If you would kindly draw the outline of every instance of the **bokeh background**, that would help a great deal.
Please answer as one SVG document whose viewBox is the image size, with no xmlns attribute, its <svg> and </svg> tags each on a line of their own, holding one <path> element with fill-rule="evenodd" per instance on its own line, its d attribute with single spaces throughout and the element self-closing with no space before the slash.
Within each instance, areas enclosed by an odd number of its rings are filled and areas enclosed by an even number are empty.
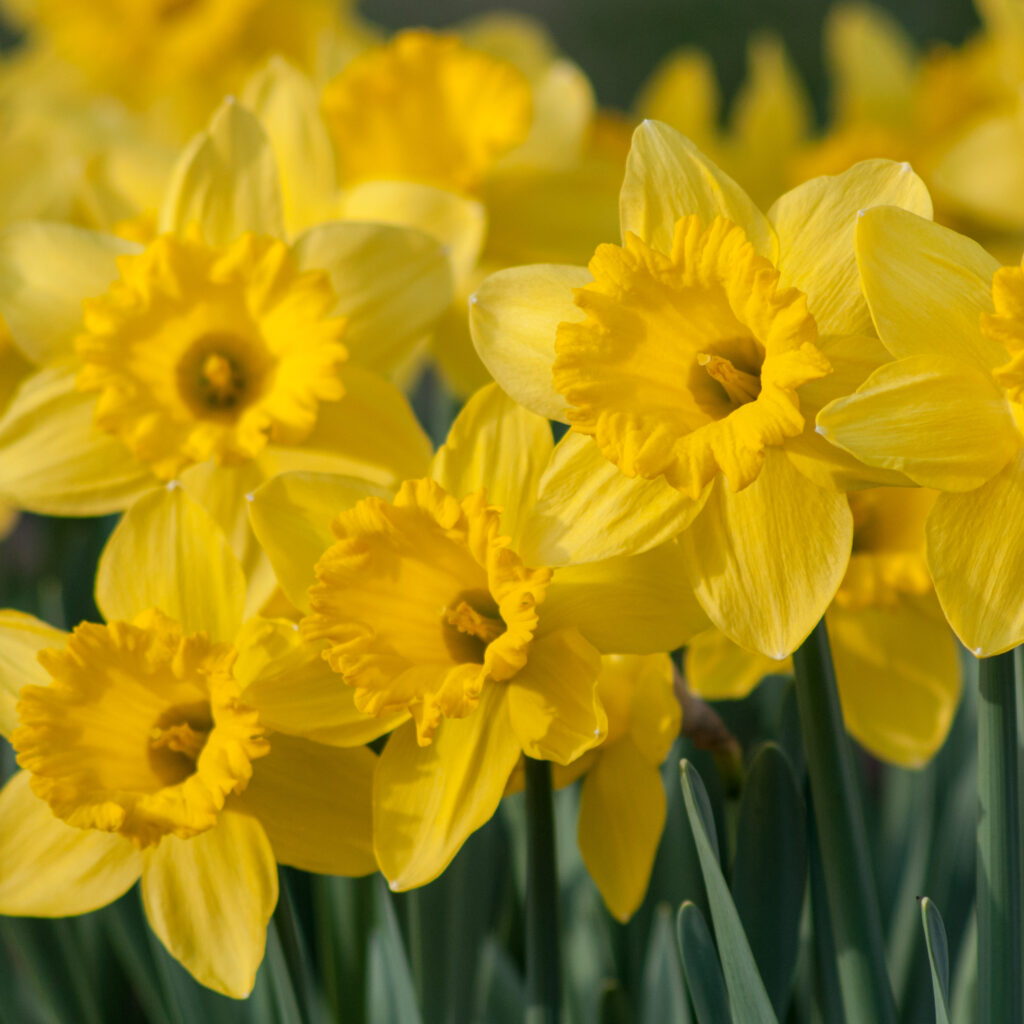
<svg viewBox="0 0 1024 1024">
<path fill-rule="evenodd" d="M 367 0 L 358 7 L 368 19 L 393 29 L 418 24 L 437 28 L 493 10 L 514 10 L 532 15 L 549 27 L 560 49 L 578 62 L 590 77 L 601 104 L 628 109 L 642 83 L 660 59 L 677 46 L 696 46 L 708 52 L 716 64 L 724 97 L 729 100 L 744 76 L 747 42 L 758 31 L 771 31 L 782 37 L 813 97 L 820 118 L 827 102 L 827 85 L 822 52 L 822 24 L 831 4 L 823 0 L 509 0 L 499 3 L 482 3 L 477 0 Z M 961 42 L 980 25 L 974 6 L 966 0 L 891 0 L 875 4 L 893 15 L 918 43 Z"/>
</svg>

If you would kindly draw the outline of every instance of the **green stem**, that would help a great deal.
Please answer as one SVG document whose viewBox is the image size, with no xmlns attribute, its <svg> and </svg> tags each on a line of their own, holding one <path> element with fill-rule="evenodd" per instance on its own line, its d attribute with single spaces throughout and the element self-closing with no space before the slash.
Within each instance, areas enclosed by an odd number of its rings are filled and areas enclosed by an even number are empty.
<svg viewBox="0 0 1024 1024">
<path fill-rule="evenodd" d="M 302 1021 L 310 1021 L 314 1019 L 316 1001 L 313 982 L 287 877 L 283 870 L 279 870 L 279 898 L 273 914 L 273 923 L 279 939 L 284 962 Z"/>
<path fill-rule="evenodd" d="M 980 807 L 978 830 L 977 891 L 979 1021 L 983 1024 L 1024 1020 L 1024 994 L 1022 988 L 1020 795 L 1014 655 L 1012 651 L 979 661 L 978 748 L 978 787 Z"/>
<path fill-rule="evenodd" d="M 559 938 L 558 891 L 555 855 L 555 838 L 550 763 L 525 758 L 527 831 L 526 936 L 527 1000 L 526 1024 L 559 1024 L 561 999 L 561 974 Z"/>
<path fill-rule="evenodd" d="M 799 714 L 824 871 L 829 910 L 837 953 L 840 990 L 848 1024 L 870 1021 L 874 1024 L 896 1024 L 896 1009 L 885 965 L 885 948 L 862 811 L 850 747 L 843 723 L 826 628 L 822 620 L 793 656 Z"/>
</svg>

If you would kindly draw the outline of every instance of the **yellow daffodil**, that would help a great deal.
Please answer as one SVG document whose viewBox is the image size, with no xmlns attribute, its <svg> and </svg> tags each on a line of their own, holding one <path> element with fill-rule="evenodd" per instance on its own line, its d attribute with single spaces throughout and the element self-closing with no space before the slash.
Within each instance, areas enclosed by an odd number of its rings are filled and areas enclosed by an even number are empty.
<svg viewBox="0 0 1024 1024">
<path fill-rule="evenodd" d="M 1024 555 L 1020 532 L 1013 528 L 1024 508 L 1024 461 L 1021 432 L 1024 388 L 1024 268 L 1003 266 L 972 240 L 899 209 L 885 208 L 866 212 L 857 229 L 857 251 L 864 290 L 882 340 L 895 360 L 874 371 L 853 394 L 830 402 L 818 416 L 819 432 L 873 466 L 899 470 L 915 483 L 942 491 L 927 521 L 928 561 L 936 591 L 948 620 L 963 643 L 979 657 L 1002 652 L 1024 641 L 1024 606 L 1019 597 L 1019 581 Z"/>
<path fill-rule="evenodd" d="M 0 728 L 16 749 L 20 770 L 0 793 L 0 913 L 49 917 L 83 914 L 115 900 L 140 878 L 147 919 L 165 946 L 200 982 L 232 997 L 250 992 L 264 951 L 266 928 L 278 896 L 277 862 L 316 872 L 359 876 L 375 870 L 371 837 L 371 785 L 377 757 L 362 744 L 376 733 L 351 705 L 334 698 L 330 718 L 316 713 L 315 693 L 330 672 L 289 621 L 243 620 L 245 577 L 214 521 L 177 486 L 147 495 L 127 513 L 102 554 L 95 596 L 108 624 L 82 623 L 70 635 L 18 612 L 0 612 Z M 296 735 L 288 723 L 305 715 L 328 743 Z"/>
<path fill-rule="evenodd" d="M 466 330 L 464 302 L 484 271 L 536 258 L 581 259 L 614 224 L 616 188 L 624 152 L 612 154 L 595 139 L 595 104 L 589 83 L 578 67 L 558 55 L 545 31 L 525 17 L 490 14 L 447 33 L 409 30 L 353 59 L 324 90 L 323 107 L 335 143 L 346 214 L 420 226 L 448 242 L 455 258 L 458 298 L 435 336 L 434 353 L 451 386 L 469 394 L 488 379 L 476 356 Z"/>
<path fill-rule="evenodd" d="M 525 407 L 571 425 L 540 484 L 537 520 L 544 534 L 526 537 L 548 565 L 572 564 L 648 549 L 678 535 L 686 553 L 686 576 L 710 619 L 742 646 L 781 658 L 793 651 L 824 612 L 847 569 L 853 522 L 842 488 L 907 481 L 897 473 L 882 477 L 824 443 L 813 431 L 814 414 L 831 398 L 848 392 L 888 355 L 874 336 L 856 274 L 852 235 L 858 210 L 878 203 L 898 203 L 928 214 L 928 193 L 910 168 L 883 161 L 865 162 L 836 177 L 815 179 L 779 198 L 766 217 L 734 182 L 684 138 L 663 123 L 645 122 L 635 133 L 620 199 L 623 245 L 600 245 L 587 268 L 544 264 L 501 271 L 483 282 L 470 308 L 471 329 L 480 356 L 499 384 Z"/>
<path fill-rule="evenodd" d="M 612 915 L 624 923 L 634 914 L 645 896 L 666 816 L 666 799 L 660 769 L 681 729 L 681 709 L 673 689 L 673 666 L 668 655 L 605 655 L 596 687 L 609 721 L 604 741 L 568 767 L 554 766 L 553 781 L 559 787 L 583 775 L 578 823 L 578 843 L 583 860 Z"/>
<path fill-rule="evenodd" d="M 957 648 L 932 591 L 925 558 L 925 521 L 935 499 L 935 492 L 909 488 L 874 488 L 849 495 L 854 518 L 853 552 L 847 572 L 826 617 L 844 722 L 849 732 L 871 753 L 886 761 L 908 767 L 922 766 L 935 754 L 944 741 L 959 703 L 961 684 Z M 740 649 L 715 630 L 697 636 L 687 647 L 686 676 L 693 691 L 708 699 L 744 698 L 766 674 L 793 671 L 789 660 L 780 662 Z"/>
<path fill-rule="evenodd" d="M 157 482 L 178 477 L 221 521 L 248 567 L 246 493 L 278 471 L 303 468 L 353 473 L 388 482 L 423 471 L 431 449 L 402 394 L 380 374 L 400 362 L 450 301 L 450 271 L 441 245 L 422 232 L 394 226 L 345 222 L 320 223 L 291 241 L 286 233 L 275 156 L 259 120 L 229 100 L 188 147 L 177 165 L 161 211 L 158 236 L 146 246 L 67 225 L 33 222 L 10 225 L 0 236 L 0 307 L 16 344 L 36 365 L 0 421 L 0 494 L 26 508 L 52 514 L 96 514 L 119 510 Z"/>
<path fill-rule="evenodd" d="M 650 653 L 672 649 L 707 622 L 687 591 L 678 548 L 672 543 L 646 555 L 554 570 L 536 561 L 524 538 L 542 528 L 535 505 L 538 482 L 553 446 L 548 422 L 516 406 L 493 384 L 475 395 L 461 412 L 426 478 L 405 481 L 394 495 L 345 478 L 287 474 L 262 486 L 252 505 L 253 525 L 289 598 L 304 614 L 300 631 L 307 640 L 328 643 L 324 656 L 337 673 L 337 690 L 354 693 L 355 706 L 370 715 L 402 720 L 382 751 L 374 786 L 375 849 L 382 872 L 396 890 L 421 885 L 440 875 L 467 837 L 491 817 L 522 754 L 567 765 L 605 738 L 609 724 L 597 688 L 601 652 Z"/>
</svg>

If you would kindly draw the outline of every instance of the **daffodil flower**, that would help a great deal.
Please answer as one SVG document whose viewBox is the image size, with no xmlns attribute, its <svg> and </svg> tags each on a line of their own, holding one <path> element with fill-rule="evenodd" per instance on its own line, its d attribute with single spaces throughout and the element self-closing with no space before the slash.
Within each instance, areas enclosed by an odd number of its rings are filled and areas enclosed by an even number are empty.
<svg viewBox="0 0 1024 1024">
<path fill-rule="evenodd" d="M 471 328 L 479 354 L 500 385 L 526 408 L 571 425 L 540 484 L 536 521 L 544 530 L 525 539 L 545 564 L 564 565 L 643 551 L 679 535 L 688 579 L 709 618 L 741 646 L 783 658 L 801 642 L 827 607 L 847 569 L 853 520 L 842 488 L 907 481 L 898 474 L 869 470 L 814 434 L 814 415 L 829 398 L 852 391 L 888 355 L 871 332 L 870 316 L 858 287 L 852 233 L 858 209 L 878 203 L 897 203 L 930 213 L 929 195 L 908 166 L 870 160 L 837 177 L 815 179 L 781 197 L 765 217 L 740 188 L 681 135 L 661 123 L 645 122 L 635 134 L 620 198 L 623 245 L 600 245 L 587 268 L 556 265 L 526 266 L 499 272 L 483 283 L 471 305 Z"/>
<path fill-rule="evenodd" d="M 344 215 L 409 224 L 431 232 L 449 243 L 456 271 L 457 299 L 435 333 L 433 351 L 450 385 L 467 395 L 489 380 L 474 351 L 466 329 L 465 300 L 486 271 L 537 258 L 572 259 L 589 251 L 615 223 L 615 195 L 621 171 L 620 153 L 608 158 L 592 140 L 597 116 L 592 89 L 581 69 L 557 53 L 545 29 L 525 17 L 491 13 L 445 33 L 409 29 L 350 61 L 324 89 L 323 111 L 337 151 Z"/>
<path fill-rule="evenodd" d="M 689 594 L 674 543 L 644 555 L 555 570 L 532 561 L 522 538 L 535 513 L 536 486 L 553 449 L 549 423 L 518 407 L 491 384 L 469 400 L 433 461 L 429 477 L 403 482 L 396 495 L 341 477 L 285 474 L 261 487 L 252 504 L 253 526 L 288 597 L 304 614 L 300 632 L 308 641 L 327 644 L 324 657 L 337 674 L 336 691 L 354 694 L 356 708 L 400 722 L 382 751 L 374 786 L 375 849 L 381 869 L 395 890 L 423 885 L 442 872 L 468 836 L 492 816 L 521 755 L 568 764 L 603 740 L 609 724 L 597 690 L 601 652 L 650 653 L 673 649 L 707 622 Z"/>
<path fill-rule="evenodd" d="M 352 473 L 387 482 L 423 471 L 430 446 L 401 392 L 382 375 L 400 361 L 450 302 L 450 267 L 440 244 L 416 230 L 368 223 L 324 222 L 287 241 L 276 158 L 260 122 L 236 102 L 227 101 L 189 146 L 176 167 L 161 213 L 159 236 L 146 246 L 67 225 L 33 222 L 11 225 L 0 236 L 0 307 L 16 344 L 36 365 L 0 420 L 0 493 L 26 509 L 52 514 L 85 515 L 118 511 L 159 482 L 177 478 L 218 517 L 248 567 L 251 559 L 244 497 L 263 480 L 282 470 L 304 468 Z"/>
<path fill-rule="evenodd" d="M 926 764 L 944 743 L 959 703 L 962 684 L 957 647 L 933 592 L 925 558 L 925 522 L 937 495 L 930 490 L 907 488 L 875 488 L 849 495 L 854 517 L 853 551 L 847 572 L 826 617 L 844 723 L 848 731 L 877 758 L 908 768 Z M 696 636 L 687 646 L 685 669 L 692 691 L 708 699 L 732 699 L 745 697 L 766 674 L 792 671 L 791 661 L 775 661 L 737 647 L 716 630 Z"/>
<path fill-rule="evenodd" d="M 1024 606 L 1018 596 L 1024 541 L 1015 526 L 1024 510 L 1024 458 L 1021 429 L 1024 418 L 1024 268 L 1003 266 L 972 240 L 899 209 L 868 210 L 858 226 L 857 249 L 864 290 L 882 340 L 895 360 L 874 371 L 855 392 L 822 408 L 817 427 L 825 437 L 874 466 L 896 468 L 916 484 L 941 491 L 927 522 L 928 564 L 941 606 L 958 637 L 977 657 L 998 654 L 1024 641 Z"/>
<path fill-rule="evenodd" d="M 54 917 L 84 913 L 111 903 L 140 879 L 147 917 L 165 947 L 202 983 L 237 998 L 249 994 L 264 951 L 266 928 L 278 896 L 277 862 L 316 872 L 358 876 L 375 870 L 371 838 L 371 789 L 376 756 L 363 745 L 381 726 L 335 696 L 330 718 L 316 714 L 316 692 L 330 672 L 291 622 L 242 619 L 246 585 L 241 567 L 210 516 L 177 486 L 148 494 L 125 515 L 102 554 L 95 594 L 107 624 L 82 623 L 70 635 L 19 612 L 0 612 L 0 729 L 13 744 L 21 767 L 0 793 L 0 914 Z M 288 722 L 308 714 L 317 740 L 297 735 Z"/>
</svg>

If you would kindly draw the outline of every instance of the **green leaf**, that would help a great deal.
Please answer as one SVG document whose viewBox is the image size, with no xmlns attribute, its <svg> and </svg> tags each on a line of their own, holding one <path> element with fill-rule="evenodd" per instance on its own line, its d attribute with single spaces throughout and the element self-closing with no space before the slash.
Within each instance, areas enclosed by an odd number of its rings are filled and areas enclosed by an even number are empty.
<svg viewBox="0 0 1024 1024">
<path fill-rule="evenodd" d="M 681 782 L 684 800 L 697 848 L 726 984 L 734 1017 L 745 1024 L 777 1024 L 777 1019 L 759 973 L 739 917 L 722 873 L 714 846 L 709 837 L 708 826 L 700 808 L 703 785 L 693 766 L 684 760 L 681 764 Z"/>
<path fill-rule="evenodd" d="M 687 901 L 681 905 L 677 918 L 677 937 L 686 979 L 698 1024 L 727 1024 L 731 1019 L 728 997 L 717 952 L 703 915 L 694 903 Z"/>
<path fill-rule="evenodd" d="M 777 1015 L 782 1018 L 788 1005 L 798 952 L 800 923 L 807 880 L 806 818 L 804 805 L 790 761 L 780 746 L 770 742 L 761 747 L 748 768 L 740 806 L 732 884 L 733 899 L 747 935 L 764 984 Z"/>
<path fill-rule="evenodd" d="M 642 990 L 642 1012 L 640 1018 L 642 1024 L 664 1024 L 669 1021 L 675 1024 L 689 1024 L 691 1018 L 687 1001 L 680 962 L 673 933 L 672 912 L 668 905 L 660 905 L 655 912 L 645 963 Z"/>
<path fill-rule="evenodd" d="M 597 1018 L 598 1024 L 631 1024 L 631 1018 L 628 1001 L 620 983 L 615 979 L 608 979 L 603 983 L 600 993 Z"/>
<path fill-rule="evenodd" d="M 951 1010 L 954 1024 L 975 1024 L 977 1001 L 978 971 L 977 917 L 972 915 L 961 939 L 961 945 L 953 978 Z"/>
<path fill-rule="evenodd" d="M 935 1008 L 935 1024 L 949 1024 L 949 956 L 946 932 L 940 912 L 930 900 L 926 897 L 921 900 L 920 907 L 930 965 Z"/>
<path fill-rule="evenodd" d="M 403 1024 L 423 1024 L 417 1003 L 411 971 L 390 895 L 381 880 L 375 891 L 375 903 L 377 922 L 370 935 L 367 986 L 367 1024 L 392 1024 L 399 1021 Z"/>
<path fill-rule="evenodd" d="M 526 1004 L 524 983 L 514 962 L 509 955 L 493 937 L 488 937 L 484 942 L 479 958 L 475 1020 L 481 1024 L 522 1024 Z"/>
<path fill-rule="evenodd" d="M 979 660 L 978 747 L 978 790 L 980 809 L 978 820 L 978 875 L 977 892 L 979 1021 L 983 1024 L 1001 1024 L 1024 1019 L 1024 978 L 1020 967 L 1024 942 L 1021 908 L 1020 770 L 1018 760 L 1017 685 L 1014 651 Z"/>
</svg>

